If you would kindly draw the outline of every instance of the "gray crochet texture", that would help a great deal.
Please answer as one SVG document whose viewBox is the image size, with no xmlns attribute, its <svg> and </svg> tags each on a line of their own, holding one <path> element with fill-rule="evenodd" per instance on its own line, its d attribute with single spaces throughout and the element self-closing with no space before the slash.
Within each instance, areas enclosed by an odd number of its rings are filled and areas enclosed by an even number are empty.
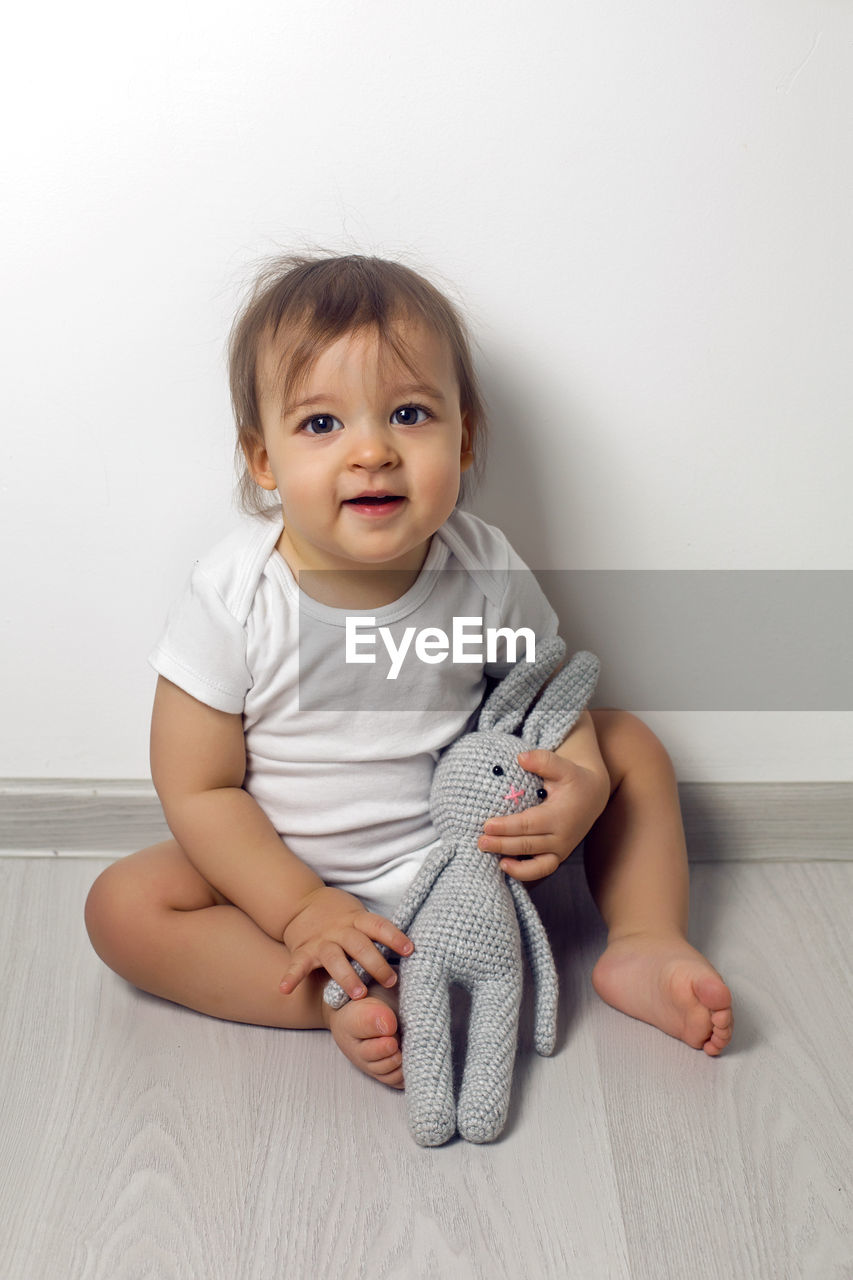
<svg viewBox="0 0 853 1280">
<path fill-rule="evenodd" d="M 578 652 L 543 691 L 542 687 L 566 656 L 565 642 L 558 638 L 538 643 L 535 663 L 519 662 L 482 705 L 476 729 L 446 747 L 435 770 L 430 799 L 431 815 L 441 843 L 422 865 L 392 919 L 414 942 L 414 954 L 401 958 L 399 973 L 400 1012 L 406 1104 L 411 1132 L 421 1146 L 439 1146 L 456 1133 L 477 1144 L 494 1140 L 503 1130 L 509 1105 L 522 991 L 522 939 L 534 977 L 536 990 L 534 1044 L 539 1055 L 551 1055 L 555 1046 L 558 982 L 550 944 L 538 914 L 524 886 L 501 871 L 497 855 L 476 848 L 485 821 L 542 803 L 543 778 L 522 769 L 515 758 L 521 750 L 559 747 L 584 710 L 598 681 L 599 663 L 592 653 Z M 468 989 L 471 999 L 467 1051 L 458 1103 L 454 1098 L 451 1032 L 450 989 L 455 984 Z M 338 1009 L 349 999 L 341 987 L 331 980 L 325 988 L 325 1002 Z"/>
</svg>

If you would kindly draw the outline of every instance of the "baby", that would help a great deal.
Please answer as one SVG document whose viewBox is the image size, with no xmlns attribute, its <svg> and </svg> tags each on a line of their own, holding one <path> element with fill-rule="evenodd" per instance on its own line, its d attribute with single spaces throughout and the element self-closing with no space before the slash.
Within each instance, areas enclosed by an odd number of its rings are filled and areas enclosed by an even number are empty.
<svg viewBox="0 0 853 1280">
<path fill-rule="evenodd" d="M 151 659 L 159 674 L 151 728 L 152 776 L 174 838 L 113 863 L 98 877 L 87 899 L 86 923 L 94 948 L 114 971 L 149 992 L 219 1018 L 285 1028 L 329 1028 L 339 1048 L 360 1070 L 394 1088 L 404 1087 L 391 965 L 375 944 L 408 955 L 413 944 L 388 918 L 436 840 L 427 805 L 437 755 L 472 721 L 489 683 L 505 675 L 513 654 L 442 652 L 436 619 L 489 620 L 496 635 L 523 631 L 535 640 L 556 634 L 557 618 L 536 582 L 500 532 L 457 506 L 463 476 L 483 454 L 484 415 L 464 326 L 452 304 L 422 276 L 397 263 L 356 255 L 281 260 L 263 274 L 233 328 L 229 358 L 244 508 L 252 517 L 198 564 Z M 687 942 L 688 868 L 675 777 L 664 747 L 635 716 L 616 710 L 588 711 L 556 751 L 523 752 L 518 762 L 544 779 L 548 797 L 534 808 L 486 823 L 479 843 L 510 877 L 529 883 L 552 874 L 585 837 L 586 878 L 608 929 L 608 943 L 592 974 L 602 999 L 711 1055 L 719 1054 L 732 1037 L 731 995 L 717 971 Z M 407 679 L 399 688 L 380 667 L 380 633 Z M 333 1011 L 321 999 L 329 975 L 344 987 L 352 1001 Z M 400 660 L 404 635 L 417 637 L 417 655 Z M 352 966 L 355 959 L 372 978 L 369 991 Z M 362 645 L 352 646 L 354 619 Z"/>
</svg>

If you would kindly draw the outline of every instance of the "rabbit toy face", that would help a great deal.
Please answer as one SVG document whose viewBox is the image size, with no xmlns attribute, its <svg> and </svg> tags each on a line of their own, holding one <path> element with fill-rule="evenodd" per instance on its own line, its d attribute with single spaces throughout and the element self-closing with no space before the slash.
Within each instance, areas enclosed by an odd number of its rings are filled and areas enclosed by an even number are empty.
<svg viewBox="0 0 853 1280">
<path fill-rule="evenodd" d="M 467 735 L 447 749 L 436 767 L 430 812 L 437 832 L 447 842 L 476 841 L 488 819 L 517 813 L 542 802 L 547 794 L 542 778 L 521 768 L 516 755 L 527 748 L 520 738 L 503 733 L 480 732 Z"/>
</svg>

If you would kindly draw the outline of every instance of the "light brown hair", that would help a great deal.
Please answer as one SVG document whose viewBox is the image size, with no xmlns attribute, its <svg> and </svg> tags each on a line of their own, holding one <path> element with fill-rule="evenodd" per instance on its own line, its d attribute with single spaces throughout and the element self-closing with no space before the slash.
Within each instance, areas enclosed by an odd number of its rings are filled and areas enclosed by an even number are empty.
<svg viewBox="0 0 853 1280">
<path fill-rule="evenodd" d="M 279 390 L 284 404 L 325 348 L 347 333 L 373 327 L 382 345 L 411 368 L 399 322 L 420 320 L 449 345 L 459 386 L 461 411 L 466 414 L 475 458 L 474 473 L 479 476 L 483 467 L 486 423 L 484 405 L 476 376 L 465 324 L 455 306 L 428 280 L 404 264 L 380 258 L 357 255 L 288 256 L 271 261 L 258 273 L 251 293 L 239 312 L 232 327 L 228 348 L 230 389 L 237 430 L 236 460 L 240 506 L 250 514 L 274 511 L 247 469 L 244 448 L 261 440 L 259 358 L 270 342 L 282 345 L 282 378 Z"/>
</svg>

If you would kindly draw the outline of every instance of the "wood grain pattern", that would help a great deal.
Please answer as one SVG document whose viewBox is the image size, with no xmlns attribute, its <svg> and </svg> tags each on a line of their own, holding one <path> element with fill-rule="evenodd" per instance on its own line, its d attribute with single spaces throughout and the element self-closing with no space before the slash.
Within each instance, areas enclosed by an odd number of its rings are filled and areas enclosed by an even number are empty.
<svg viewBox="0 0 853 1280">
<path fill-rule="evenodd" d="M 853 860 L 853 782 L 812 782 L 804 783 L 684 783 L 679 787 L 691 861 L 720 861 L 755 859 L 802 861 L 809 858 Z M 118 856 L 167 838 L 169 834 L 157 797 L 148 782 L 15 780 L 0 780 L 0 850 L 3 856 L 90 856 L 101 853 Z"/>
<path fill-rule="evenodd" d="M 217 1022 L 139 993 L 105 969 L 90 950 L 81 919 L 85 895 L 103 861 L 0 860 L 0 973 L 0 1274 L 7 1280 L 323 1280 L 518 1277 L 624 1280 L 747 1277 L 751 1280 L 841 1280 L 853 1273 L 850 1227 L 851 993 L 848 938 L 853 869 L 848 864 L 733 864 L 693 868 L 694 937 L 713 956 L 738 996 L 736 1049 L 716 1062 L 600 1004 L 587 981 L 604 936 L 576 865 L 538 888 L 537 897 L 557 950 L 562 979 L 561 1040 L 555 1059 L 537 1059 L 525 1024 L 507 1133 L 490 1148 L 457 1142 L 436 1151 L 418 1149 L 407 1134 L 402 1097 L 358 1076 L 323 1032 L 284 1032 Z"/>
<path fill-rule="evenodd" d="M 121 855 L 168 838 L 169 831 L 153 786 L 145 782 L 34 780 L 0 780 L 0 849 L 4 854 L 39 855 L 100 854 Z"/>
<path fill-rule="evenodd" d="M 737 1033 L 733 1051 L 717 1060 L 705 1060 L 644 1026 L 634 1027 L 634 1056 L 625 1053 L 624 1018 L 599 1005 L 592 1015 L 599 1024 L 600 1068 L 611 1129 L 620 1134 L 614 1153 L 634 1280 L 683 1275 L 839 1280 L 853 1274 L 851 1166 L 851 1015 L 853 1003 L 849 957 L 849 929 L 853 868 L 823 863 L 799 866 L 767 864 L 693 868 L 692 937 L 713 958 L 736 993 Z"/>
</svg>

